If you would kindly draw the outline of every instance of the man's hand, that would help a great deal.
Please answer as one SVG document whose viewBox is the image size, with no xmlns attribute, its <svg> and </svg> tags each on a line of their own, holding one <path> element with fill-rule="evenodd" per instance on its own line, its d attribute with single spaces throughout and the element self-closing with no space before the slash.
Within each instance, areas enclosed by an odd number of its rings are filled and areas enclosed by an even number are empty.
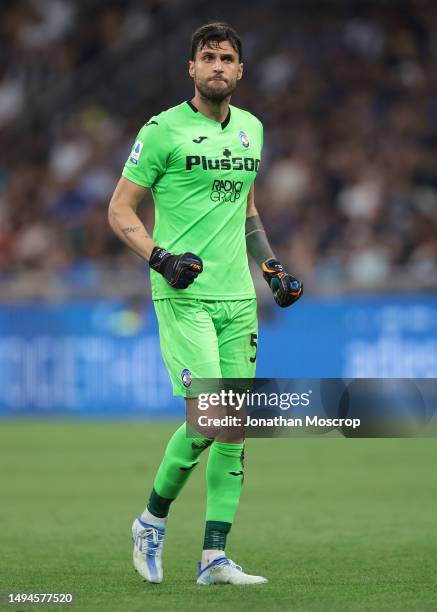
<svg viewBox="0 0 437 612">
<path fill-rule="evenodd" d="M 272 259 L 268 259 L 262 263 L 262 269 L 264 278 L 269 285 L 273 293 L 275 301 L 281 307 L 287 307 L 291 305 L 299 299 L 303 292 L 303 284 L 294 277 L 284 271 L 282 264 L 278 260 Z"/>
<path fill-rule="evenodd" d="M 149 261 L 149 266 L 156 271 L 163 275 L 167 282 L 173 287 L 177 289 L 186 289 L 203 270 L 203 265 L 202 261 L 197 255 L 187 252 L 180 255 L 173 255 L 164 249 L 156 246 L 152 251 Z"/>
</svg>

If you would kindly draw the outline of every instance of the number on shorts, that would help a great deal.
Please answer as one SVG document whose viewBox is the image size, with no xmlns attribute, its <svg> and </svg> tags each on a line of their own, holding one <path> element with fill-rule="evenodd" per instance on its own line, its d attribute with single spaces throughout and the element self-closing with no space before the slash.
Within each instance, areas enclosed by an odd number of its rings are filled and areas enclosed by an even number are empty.
<svg viewBox="0 0 437 612">
<path fill-rule="evenodd" d="M 256 362 L 257 354 L 257 337 L 258 337 L 256 333 L 252 333 L 250 336 L 250 346 L 256 347 L 255 348 L 255 355 L 252 357 L 250 357 L 250 361 L 251 363 L 255 363 Z"/>
</svg>

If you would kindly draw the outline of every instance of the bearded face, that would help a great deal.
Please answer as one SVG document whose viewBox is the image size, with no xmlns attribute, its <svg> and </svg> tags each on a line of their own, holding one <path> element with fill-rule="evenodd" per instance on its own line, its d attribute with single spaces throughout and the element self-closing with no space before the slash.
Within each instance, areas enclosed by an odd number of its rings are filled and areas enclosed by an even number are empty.
<svg viewBox="0 0 437 612">
<path fill-rule="evenodd" d="M 230 97 L 236 88 L 237 82 L 242 76 L 243 68 L 243 64 L 239 62 L 238 54 L 228 41 L 214 43 L 213 42 L 197 51 L 196 56 L 194 61 L 190 61 L 189 72 L 194 81 L 195 86 L 201 96 L 206 99 L 215 102 L 220 102 L 226 98 Z"/>
</svg>

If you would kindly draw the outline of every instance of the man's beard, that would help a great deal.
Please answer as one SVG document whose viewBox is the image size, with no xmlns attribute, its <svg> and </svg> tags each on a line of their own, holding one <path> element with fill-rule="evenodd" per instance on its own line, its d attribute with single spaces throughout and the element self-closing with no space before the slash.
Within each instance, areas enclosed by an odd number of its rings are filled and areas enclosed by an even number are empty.
<svg viewBox="0 0 437 612">
<path fill-rule="evenodd" d="M 208 82 L 195 81 L 195 85 L 201 96 L 203 98 L 212 102 L 220 102 L 231 95 L 235 91 L 236 87 L 236 81 L 227 84 L 227 86 L 221 90 L 214 89 L 208 85 Z"/>
</svg>

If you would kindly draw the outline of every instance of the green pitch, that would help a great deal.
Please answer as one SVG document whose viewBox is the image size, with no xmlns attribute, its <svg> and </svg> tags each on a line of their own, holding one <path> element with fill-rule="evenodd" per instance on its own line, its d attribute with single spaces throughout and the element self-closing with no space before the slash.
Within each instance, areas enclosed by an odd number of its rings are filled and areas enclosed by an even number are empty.
<svg viewBox="0 0 437 612">
<path fill-rule="evenodd" d="M 160 585 L 144 584 L 131 566 L 130 526 L 135 514 L 141 510 L 166 441 L 175 426 L 166 424 L 24 423 L 0 422 L 0 591 L 73 592 L 77 598 L 73 610 L 135 611 L 188 609 L 193 610 L 376 610 L 437 610 L 437 477 L 437 439 L 385 440 L 306 439 L 248 440 L 246 456 L 246 474 L 242 503 L 229 542 L 228 555 L 250 572 L 266 575 L 271 583 L 256 587 L 195 587 L 194 578 L 202 540 L 204 504 L 204 459 L 171 513 L 164 555 L 165 582 Z M 36 610 L 42 607 L 17 605 L 1 609 Z M 51 606 L 50 610 L 70 608 Z"/>
</svg>

